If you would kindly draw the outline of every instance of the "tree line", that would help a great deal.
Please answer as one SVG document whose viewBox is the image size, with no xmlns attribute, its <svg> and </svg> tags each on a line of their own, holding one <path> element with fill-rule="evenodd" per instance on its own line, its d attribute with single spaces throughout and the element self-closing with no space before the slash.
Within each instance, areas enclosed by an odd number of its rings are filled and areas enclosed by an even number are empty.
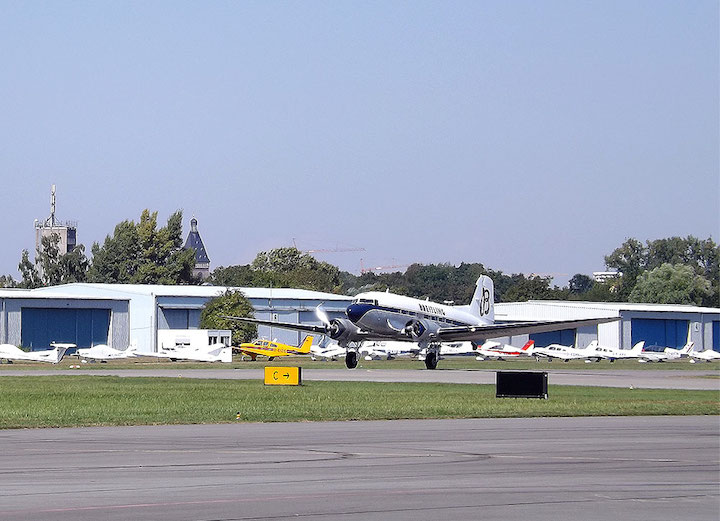
<svg viewBox="0 0 720 521">
<path fill-rule="evenodd" d="M 251 264 L 217 267 L 205 282 L 193 276 L 195 250 L 182 248 L 182 211 L 177 211 L 169 217 L 165 226 L 158 228 L 157 213 L 145 209 L 137 222 L 126 220 L 118 224 L 102 244 L 93 243 L 91 260 L 86 257 L 84 245 L 78 245 L 71 252 L 61 253 L 57 234 L 42 238 L 42 246 L 36 254 L 34 263 L 30 261 L 28 250 L 23 250 L 18 268 L 23 278 L 17 282 L 10 276 L 0 276 L 0 287 L 30 288 L 76 282 L 156 284 L 198 284 L 203 282 L 221 286 L 240 287 L 289 287 L 348 295 L 375 290 L 462 304 L 470 303 L 477 277 L 488 274 L 494 281 L 496 302 L 508 302 L 535 300 L 580 300 L 602 302 L 639 302 L 689 304 L 720 307 L 720 249 L 711 238 L 701 239 L 691 236 L 642 241 L 630 238 L 603 259 L 607 268 L 618 272 L 618 277 L 599 283 L 586 274 L 575 274 L 566 286 L 552 285 L 552 277 L 507 274 L 477 263 L 412 265 L 404 272 L 351 274 L 289 246 L 258 253 Z"/>
</svg>

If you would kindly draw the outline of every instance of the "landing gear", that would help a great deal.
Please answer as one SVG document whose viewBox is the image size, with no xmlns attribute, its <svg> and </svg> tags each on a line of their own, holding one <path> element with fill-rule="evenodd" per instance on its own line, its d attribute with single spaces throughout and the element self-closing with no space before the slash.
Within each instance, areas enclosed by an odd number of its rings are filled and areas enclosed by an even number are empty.
<svg viewBox="0 0 720 521">
<path fill-rule="evenodd" d="M 425 364 L 427 369 L 432 370 L 437 369 L 438 360 L 438 356 L 437 351 L 433 350 L 428 350 L 425 359 Z"/>
<path fill-rule="evenodd" d="M 358 364 L 358 352 L 353 350 L 348 350 L 346 354 L 345 361 L 347 369 L 355 369 Z"/>
</svg>

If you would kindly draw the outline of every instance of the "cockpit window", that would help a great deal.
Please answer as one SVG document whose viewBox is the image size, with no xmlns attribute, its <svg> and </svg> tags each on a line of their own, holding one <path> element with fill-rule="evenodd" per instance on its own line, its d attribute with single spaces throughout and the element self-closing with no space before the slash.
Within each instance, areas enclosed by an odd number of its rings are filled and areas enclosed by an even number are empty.
<svg viewBox="0 0 720 521">
<path fill-rule="evenodd" d="M 377 300 L 372 299 L 360 298 L 355 300 L 356 305 L 357 304 L 362 304 L 377 305 Z"/>
</svg>

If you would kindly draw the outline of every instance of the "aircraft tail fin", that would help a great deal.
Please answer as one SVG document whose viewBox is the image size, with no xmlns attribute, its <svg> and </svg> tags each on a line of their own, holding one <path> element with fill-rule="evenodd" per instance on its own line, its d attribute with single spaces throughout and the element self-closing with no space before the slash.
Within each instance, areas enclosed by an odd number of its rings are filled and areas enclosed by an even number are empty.
<svg viewBox="0 0 720 521">
<path fill-rule="evenodd" d="M 470 312 L 474 315 L 490 322 L 494 322 L 494 285 L 492 280 L 489 276 L 481 275 L 476 282 L 476 288 L 470 304 Z"/>
<path fill-rule="evenodd" d="M 521 349 L 521 351 L 525 352 L 526 354 L 530 354 L 532 353 L 534 349 L 534 345 L 535 341 L 533 340 L 529 340 Z"/>
<path fill-rule="evenodd" d="M 60 362 L 64 356 L 65 352 L 67 351 L 68 347 L 62 346 L 58 347 L 57 346 L 54 350 L 56 356 L 52 363 L 56 364 Z"/>
<path fill-rule="evenodd" d="M 306 336 L 303 342 L 298 348 L 298 353 L 304 353 L 302 354 L 308 353 L 310 352 L 312 343 L 313 341 L 313 336 L 309 335 L 307 336 Z"/>
<path fill-rule="evenodd" d="M 645 341 L 641 341 L 637 343 L 636 343 L 631 350 L 632 353 L 641 353 L 644 347 L 645 343 Z"/>
<path fill-rule="evenodd" d="M 694 344 L 694 342 L 690 341 L 686 343 L 686 345 L 682 348 L 679 350 L 680 354 L 687 354 L 691 351 L 692 351 Z"/>
</svg>

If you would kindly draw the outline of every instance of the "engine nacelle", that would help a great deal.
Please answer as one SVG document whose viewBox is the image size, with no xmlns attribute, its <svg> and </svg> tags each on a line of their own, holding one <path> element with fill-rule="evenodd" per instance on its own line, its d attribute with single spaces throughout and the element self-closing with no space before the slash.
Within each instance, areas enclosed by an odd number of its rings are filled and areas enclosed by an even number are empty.
<svg viewBox="0 0 720 521">
<path fill-rule="evenodd" d="M 356 325 L 349 320 L 341 318 L 331 320 L 328 334 L 332 340 L 337 341 L 339 345 L 346 346 L 348 342 L 351 342 L 356 340 L 359 329 Z"/>
<path fill-rule="evenodd" d="M 420 343 L 426 342 L 439 328 L 439 327 L 424 320 L 413 319 L 408 322 L 403 330 L 404 334 L 415 342 Z"/>
</svg>

